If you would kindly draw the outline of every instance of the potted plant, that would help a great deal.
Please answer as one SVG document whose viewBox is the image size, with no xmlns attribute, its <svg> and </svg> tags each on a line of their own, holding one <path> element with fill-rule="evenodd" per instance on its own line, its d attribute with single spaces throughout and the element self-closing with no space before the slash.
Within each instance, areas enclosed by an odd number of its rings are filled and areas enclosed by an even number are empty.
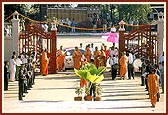
<svg viewBox="0 0 168 115">
<path fill-rule="evenodd" d="M 100 83 L 98 85 L 97 83 L 95 90 L 95 94 L 94 101 L 100 101 L 101 99 L 101 97 L 100 97 L 102 93 L 103 89 L 102 91 L 102 87 Z"/>
<path fill-rule="evenodd" d="M 84 100 L 87 101 L 92 101 L 92 97 L 93 98 L 90 94 L 89 87 L 89 85 L 85 87 L 85 93 Z"/>
<path fill-rule="evenodd" d="M 92 98 L 92 95 L 90 94 L 93 89 L 94 87 L 95 89 L 94 85 L 95 87 L 97 83 L 101 82 L 104 78 L 103 72 L 106 70 L 106 67 L 102 66 L 98 68 L 95 68 L 97 67 L 93 64 L 89 64 L 85 66 L 82 66 L 79 70 L 75 69 L 74 70 L 76 75 L 80 77 L 82 79 L 86 80 L 87 82 L 87 84 L 85 84 L 85 92 L 86 96 L 85 95 L 84 100 L 86 97 L 90 98 Z M 92 93 L 95 94 L 95 92 Z"/>
<path fill-rule="evenodd" d="M 83 89 L 79 84 L 78 86 L 78 82 L 75 86 L 75 92 L 77 95 L 78 96 L 74 97 L 74 100 L 77 101 L 82 101 L 82 97 Z"/>
</svg>

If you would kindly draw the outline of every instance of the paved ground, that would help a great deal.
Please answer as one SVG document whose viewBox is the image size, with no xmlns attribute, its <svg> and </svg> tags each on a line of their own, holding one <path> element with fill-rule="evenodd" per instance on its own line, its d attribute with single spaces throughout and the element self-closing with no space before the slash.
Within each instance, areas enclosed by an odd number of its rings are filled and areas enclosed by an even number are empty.
<svg viewBox="0 0 168 115">
<path fill-rule="evenodd" d="M 140 78 L 137 75 L 134 80 L 114 80 L 116 81 L 111 80 L 110 74 L 107 70 L 104 74 L 105 78 L 102 82 L 103 89 L 102 100 L 97 102 L 95 101 L 87 102 L 89 101 L 84 101 L 78 102 L 73 100 L 76 95 L 74 91 L 74 86 L 79 80 L 79 78 L 75 76 L 72 70 L 68 70 L 67 72 L 61 72 L 57 74 L 50 74 L 47 76 L 42 76 L 40 75 L 36 76 L 35 84 L 31 90 L 28 90 L 29 93 L 25 94 L 23 101 L 18 101 L 18 83 L 17 81 L 9 83 L 9 90 L 3 92 L 3 98 L 2 96 L 3 101 L 2 112 L 5 113 L 66 113 L 85 112 L 112 113 L 166 113 L 166 105 L 165 94 L 162 94 L 159 103 L 158 101 L 154 112 L 151 108 L 150 100 L 146 98 L 148 98 L 147 92 L 145 91 L 144 86 L 139 85 L 141 84 Z"/>
</svg>

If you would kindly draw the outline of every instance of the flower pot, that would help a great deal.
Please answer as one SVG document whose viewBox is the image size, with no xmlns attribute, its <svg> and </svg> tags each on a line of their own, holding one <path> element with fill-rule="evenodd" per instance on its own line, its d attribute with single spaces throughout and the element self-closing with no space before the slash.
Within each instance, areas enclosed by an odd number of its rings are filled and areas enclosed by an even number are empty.
<svg viewBox="0 0 168 115">
<path fill-rule="evenodd" d="M 92 101 L 92 96 L 88 95 L 89 96 L 85 96 L 84 99 L 86 101 Z"/>
<path fill-rule="evenodd" d="M 94 97 L 94 101 L 100 101 L 101 99 L 101 97 Z"/>
<path fill-rule="evenodd" d="M 76 97 L 74 97 L 74 101 L 82 101 L 82 97 L 80 96 Z"/>
</svg>

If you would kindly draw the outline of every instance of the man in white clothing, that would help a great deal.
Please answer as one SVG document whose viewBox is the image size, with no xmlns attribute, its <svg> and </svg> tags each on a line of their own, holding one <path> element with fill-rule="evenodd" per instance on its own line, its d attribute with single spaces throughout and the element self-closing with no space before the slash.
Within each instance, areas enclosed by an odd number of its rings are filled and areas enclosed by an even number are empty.
<svg viewBox="0 0 168 115">
<path fill-rule="evenodd" d="M 111 65 L 111 74 L 112 80 L 115 80 L 116 78 L 118 68 L 115 67 L 118 65 L 118 59 L 114 54 L 113 56 L 111 56 L 109 60 L 109 64 Z M 118 66 L 118 67 L 119 67 L 120 66 Z"/>
<path fill-rule="evenodd" d="M 134 80 L 134 69 L 133 64 L 134 58 L 131 52 L 129 50 L 128 53 L 128 79 L 131 79 L 131 75 Z"/>
<path fill-rule="evenodd" d="M 15 79 L 18 80 L 19 69 L 20 69 L 22 63 L 21 58 L 21 56 L 18 56 L 17 60 L 16 58 L 16 68 Z"/>
<path fill-rule="evenodd" d="M 9 65 L 10 77 L 10 81 L 15 81 L 15 77 L 16 67 L 16 57 L 14 56 L 13 55 L 11 60 L 10 58 Z"/>
</svg>

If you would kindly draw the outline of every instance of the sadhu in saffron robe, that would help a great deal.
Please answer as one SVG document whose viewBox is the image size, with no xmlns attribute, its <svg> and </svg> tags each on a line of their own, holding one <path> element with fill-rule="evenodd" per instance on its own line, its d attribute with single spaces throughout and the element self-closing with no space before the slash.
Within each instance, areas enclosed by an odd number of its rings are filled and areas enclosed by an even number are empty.
<svg viewBox="0 0 168 115">
<path fill-rule="evenodd" d="M 57 60 L 57 67 L 58 71 L 61 71 L 63 69 L 64 65 L 65 53 L 61 50 L 58 51 Z"/>
<path fill-rule="evenodd" d="M 94 64 L 98 69 L 100 61 L 99 57 L 100 55 L 100 51 L 99 50 L 95 50 L 94 53 Z"/>
<path fill-rule="evenodd" d="M 121 56 L 121 57 L 119 61 L 120 67 L 120 76 L 121 78 L 126 76 L 127 69 L 128 57 L 125 55 Z"/>
<path fill-rule="evenodd" d="M 42 68 L 42 75 L 46 76 L 47 74 L 48 76 L 48 69 L 49 59 L 47 57 L 47 53 L 43 51 L 42 54 L 42 59 L 41 57 L 42 61 L 42 65 L 41 63 L 42 67 L 41 70 Z"/>
<path fill-rule="evenodd" d="M 147 78 L 148 86 L 149 96 L 152 106 L 155 106 L 157 101 L 157 94 L 159 91 L 159 76 L 156 74 L 149 74 Z"/>
<path fill-rule="evenodd" d="M 84 53 L 84 55 L 87 60 L 87 62 L 91 63 L 91 58 L 92 54 L 90 50 L 87 49 Z"/>
<path fill-rule="evenodd" d="M 80 50 L 75 50 L 72 55 L 72 56 L 74 63 L 74 68 L 76 69 L 80 69 L 81 65 L 82 52 L 81 54 Z"/>
</svg>

